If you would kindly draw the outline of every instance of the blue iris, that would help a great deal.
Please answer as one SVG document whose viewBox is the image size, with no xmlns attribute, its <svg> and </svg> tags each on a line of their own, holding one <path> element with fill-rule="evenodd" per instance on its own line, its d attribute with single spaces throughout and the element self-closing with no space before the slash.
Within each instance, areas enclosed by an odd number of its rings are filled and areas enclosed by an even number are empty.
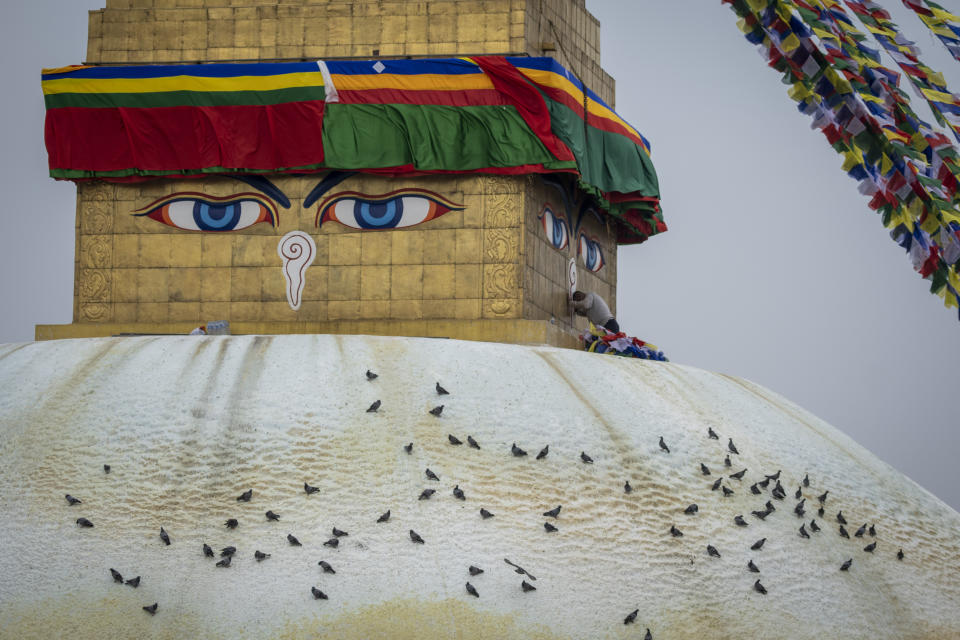
<svg viewBox="0 0 960 640">
<path fill-rule="evenodd" d="M 370 229 L 378 229 L 395 228 L 402 219 L 403 215 L 403 199 L 399 197 L 381 201 L 356 200 L 353 211 L 356 222 L 361 228 Z"/>
<path fill-rule="evenodd" d="M 591 270 L 595 269 L 598 263 L 599 251 L 597 244 L 589 240 L 587 242 L 587 251 L 585 260 L 587 268 Z"/>
<path fill-rule="evenodd" d="M 193 211 L 194 220 L 200 230 L 211 231 L 227 231 L 235 228 L 240 219 L 241 213 L 241 202 L 218 204 L 210 204 L 200 201 L 195 201 Z"/>
<path fill-rule="evenodd" d="M 564 223 L 563 219 L 557 217 L 553 217 L 553 224 L 552 243 L 557 248 L 561 248 L 564 243 Z"/>
</svg>

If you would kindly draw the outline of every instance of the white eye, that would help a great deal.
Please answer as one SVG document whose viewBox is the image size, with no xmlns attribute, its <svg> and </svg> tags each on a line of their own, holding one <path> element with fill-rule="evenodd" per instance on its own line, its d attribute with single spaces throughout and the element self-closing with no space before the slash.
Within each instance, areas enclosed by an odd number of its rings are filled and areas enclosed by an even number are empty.
<svg viewBox="0 0 960 640">
<path fill-rule="evenodd" d="M 229 231 L 243 229 L 263 220 L 264 207 L 258 202 L 251 200 L 243 200 L 228 202 L 209 202 L 198 199 L 187 198 L 169 203 L 167 207 L 167 216 L 172 225 L 186 230 L 201 231 Z"/>
<path fill-rule="evenodd" d="M 592 272 L 598 272 L 604 265 L 603 255 L 599 243 L 589 238 L 582 232 L 578 238 L 578 253 L 583 263 L 588 270 Z"/>
<path fill-rule="evenodd" d="M 569 233 L 567 224 L 564 218 L 554 213 L 548 206 L 544 206 L 539 217 L 547 238 L 556 249 L 561 250 L 567 248 L 569 241 Z"/>
</svg>

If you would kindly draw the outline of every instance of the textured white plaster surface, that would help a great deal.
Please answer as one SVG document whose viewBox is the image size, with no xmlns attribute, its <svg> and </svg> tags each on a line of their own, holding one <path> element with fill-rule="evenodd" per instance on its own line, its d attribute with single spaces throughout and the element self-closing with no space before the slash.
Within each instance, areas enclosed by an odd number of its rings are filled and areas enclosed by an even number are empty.
<svg viewBox="0 0 960 640">
<path fill-rule="evenodd" d="M 0 346 L 0 637 L 171 637 L 641 637 L 648 626 L 655 638 L 960 638 L 960 515 L 832 427 L 777 395 L 743 380 L 672 364 L 630 360 L 557 349 L 426 339 L 314 335 L 266 337 L 157 337 L 72 340 Z M 764 522 L 750 515 L 772 497 L 751 495 L 749 485 L 779 470 L 788 496 Z M 231 568 L 218 568 L 200 552 L 202 543 L 239 548 Z M 876 537 L 841 539 L 834 516 L 842 508 L 851 534 L 863 523 L 876 524 Z M 525 594 L 506 557 L 535 575 L 537 591 Z M 793 514 L 794 492 L 809 473 L 804 520 Z M 724 478 L 732 497 L 710 489 L 717 476 L 745 469 L 744 481 Z M 143 579 L 138 590 L 113 583 L 108 568 Z M 336 550 L 323 546 L 334 526 L 349 532 Z M 823 530 L 803 540 L 797 528 L 815 517 Z M 817 496 L 829 489 L 825 518 L 816 516 Z M 741 452 L 724 468 L 728 437 Z M 514 441 L 531 454 L 520 459 L 509 452 Z M 313 600 L 310 586 L 322 588 L 330 600 Z M 424 487 L 438 489 L 432 500 L 417 500 Z M 563 510 L 555 521 L 541 515 L 559 504 Z M 273 554 L 261 564 L 253 560 L 254 549 Z M 336 575 L 322 574 L 320 559 L 333 564 Z M 450 495 L 455 483 L 466 492 L 465 502 Z M 78 516 L 95 522 L 91 530 L 75 526 Z M 157 535 L 163 525 L 173 542 L 166 547 Z M 410 528 L 425 538 L 424 546 L 409 541 Z M 475 599 L 464 591 L 468 579 L 481 595 Z M 304 481 L 321 489 L 314 496 L 303 493 Z M 236 502 L 246 489 L 254 489 L 250 503 Z M 303 547 L 288 546 L 286 534 L 298 536 Z M 223 527 L 228 517 L 240 520 L 236 531 Z M 425 479 L 427 466 L 440 476 L 439 483 Z M 267 509 L 280 513 L 280 522 L 267 522 Z M 691 502 L 700 505 L 695 516 L 682 513 Z M 750 523 L 743 529 L 732 522 L 739 513 Z M 708 543 L 720 550 L 720 559 L 706 555 Z M 768 542 L 757 552 L 749 547 L 764 536 Z M 838 569 L 848 557 L 854 560 L 849 573 Z M 452 393 L 438 398 L 437 380 Z M 155 617 L 140 609 L 159 602 Z M 768 595 L 752 590 L 758 576 Z M 84 502 L 70 508 L 67 492 Z M 622 622 L 636 608 L 636 625 Z M 442 402 L 440 419 L 427 412 Z M 467 448 L 468 434 L 483 448 Z M 549 457 L 533 459 L 549 443 Z M 469 577 L 470 564 L 486 572 Z M 481 506 L 496 516 L 482 521 Z M 389 508 L 389 523 L 375 522 Z M 751 558 L 761 573 L 745 570 Z M 659 451 L 660 435 L 672 452 Z M 549 519 L 560 531 L 544 532 Z M 379 398 L 379 412 L 365 412 Z M 708 425 L 721 439 L 707 439 Z M 670 537 L 671 524 L 685 536 Z M 453 447 L 448 433 L 465 442 Z M 876 540 L 874 554 L 861 550 Z"/>
</svg>

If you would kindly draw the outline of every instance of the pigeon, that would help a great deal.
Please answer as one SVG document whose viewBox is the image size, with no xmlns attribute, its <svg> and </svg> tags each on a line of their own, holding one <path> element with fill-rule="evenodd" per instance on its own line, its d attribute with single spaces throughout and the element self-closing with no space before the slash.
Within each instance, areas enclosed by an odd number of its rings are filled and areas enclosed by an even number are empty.
<svg viewBox="0 0 960 640">
<path fill-rule="evenodd" d="M 304 485 L 304 489 L 305 493 L 309 495 L 314 493 L 319 492 L 319 488 L 311 486 L 305 482 Z"/>
<path fill-rule="evenodd" d="M 722 477 L 720 477 L 713 483 L 712 488 L 713 491 L 717 490 L 721 485 L 722 481 Z"/>
<path fill-rule="evenodd" d="M 139 586 L 141 578 L 140 576 L 136 576 L 135 578 L 130 579 L 125 582 L 125 584 L 134 588 L 136 588 Z"/>
<path fill-rule="evenodd" d="M 759 573 L 760 571 L 751 559 L 748 563 L 747 565 L 748 569 L 750 572 Z"/>
<path fill-rule="evenodd" d="M 769 511 L 756 511 L 756 510 L 751 512 L 754 516 L 761 520 L 765 520 L 765 518 L 769 515 Z"/>
<path fill-rule="evenodd" d="M 897 559 L 902 561 L 904 557 L 904 553 L 902 552 L 902 548 L 898 550 L 897 555 Z"/>
<path fill-rule="evenodd" d="M 730 459 L 729 455 L 727 455 L 724 460 L 724 466 L 730 468 L 728 467 L 732 467 L 732 463 Z"/>
<path fill-rule="evenodd" d="M 302 545 L 298 539 L 294 536 L 292 534 L 288 534 L 287 539 L 290 545 L 295 546 L 302 546 Z"/>
<path fill-rule="evenodd" d="M 378 376 L 379 375 L 373 372 L 368 369 L 366 372 L 366 378 L 370 381 L 375 380 Z"/>
<path fill-rule="evenodd" d="M 537 454 L 536 459 L 539 460 L 544 458 L 548 456 L 549 450 L 549 445 L 547 445 Z"/>
<path fill-rule="evenodd" d="M 562 505 L 558 505 L 558 506 L 550 510 L 543 513 L 543 516 L 557 518 L 561 510 Z"/>
<path fill-rule="evenodd" d="M 444 405 L 439 405 L 429 410 L 430 414 L 436 417 L 440 417 L 444 407 Z"/>
<path fill-rule="evenodd" d="M 462 445 L 462 441 L 460 440 L 456 437 L 451 434 L 448 434 L 448 440 L 451 445 L 457 446 Z M 439 415 L 439 411 L 438 413 L 433 415 Z"/>
<path fill-rule="evenodd" d="M 690 515 L 694 514 L 698 512 L 698 505 L 694 503 L 693 503 L 684 509 L 684 513 Z"/>
<path fill-rule="evenodd" d="M 381 400 L 378 399 L 372 403 L 366 411 L 366 412 L 370 413 L 377 412 L 379 408 L 381 405 Z"/>
<path fill-rule="evenodd" d="M 726 497 L 734 494 L 734 491 L 725 486 L 722 487 L 723 495 Z"/>
<path fill-rule="evenodd" d="M 848 533 L 843 525 L 839 525 L 839 535 L 845 538 L 849 538 L 850 537 Z"/>
<path fill-rule="evenodd" d="M 777 483 L 773 490 L 772 489 L 771 495 L 775 498 L 782 500 L 787 496 L 780 482 L 778 480 Z"/>
<path fill-rule="evenodd" d="M 743 519 L 742 515 L 737 515 L 734 519 L 735 525 L 743 527 L 748 526 L 748 523 Z"/>
<path fill-rule="evenodd" d="M 258 550 L 255 550 L 255 554 L 254 555 L 256 560 L 259 562 L 271 556 L 271 554 L 264 553 Z"/>
<path fill-rule="evenodd" d="M 253 491 L 252 489 L 249 489 L 236 498 L 237 501 L 249 502 L 251 500 Z"/>
<path fill-rule="evenodd" d="M 480 514 L 483 519 L 487 519 L 495 516 L 494 515 L 494 514 L 483 508 L 480 509 Z"/>
<path fill-rule="evenodd" d="M 742 480 L 743 477 L 747 470 L 746 468 L 745 468 L 740 471 L 729 475 L 730 478 L 733 478 L 738 480 Z"/>
<path fill-rule="evenodd" d="M 504 562 L 510 566 L 514 567 L 515 573 L 522 575 L 526 575 L 535 581 L 538 579 L 519 565 L 510 561 L 510 560 L 504 557 Z"/>
<path fill-rule="evenodd" d="M 876 533 L 875 526 L 871 524 L 868 530 L 869 535 L 872 537 L 876 537 Z"/>
<path fill-rule="evenodd" d="M 435 489 L 424 489 L 417 500 L 428 500 L 435 493 Z"/>
<path fill-rule="evenodd" d="M 626 481 L 624 485 L 624 492 L 627 494 L 631 493 L 633 489 L 629 482 L 630 481 Z"/>
<path fill-rule="evenodd" d="M 732 440 L 732 438 L 731 437 L 728 441 L 728 449 L 731 453 L 739 455 L 739 452 L 734 444 Z"/>
<path fill-rule="evenodd" d="M 671 536 L 676 537 L 682 537 L 683 533 L 673 525 L 671 525 L 670 532 Z"/>
<path fill-rule="evenodd" d="M 755 495 L 760 495 L 761 493 L 755 482 L 750 488 L 751 493 Z"/>
<path fill-rule="evenodd" d="M 819 532 L 821 530 L 819 526 L 817 524 L 815 520 L 812 520 L 810 524 L 811 530 L 815 532 Z"/>
<path fill-rule="evenodd" d="M 544 522 L 544 528 L 548 534 L 549 533 L 550 533 L 558 531 L 558 528 L 548 522 Z"/>
<path fill-rule="evenodd" d="M 843 563 L 840 568 L 840 571 L 848 571 L 848 570 L 852 564 L 852 558 L 844 562 Z"/>
<path fill-rule="evenodd" d="M 471 565 L 468 569 L 469 572 L 471 576 L 475 576 L 484 573 L 484 570 L 478 567 Z"/>
<path fill-rule="evenodd" d="M 824 517 L 824 510 L 822 506 L 820 506 L 817 511 L 819 517 Z"/>
<path fill-rule="evenodd" d="M 337 572 L 333 568 L 328 562 L 322 560 L 317 563 L 322 569 L 324 573 L 334 574 Z"/>
<path fill-rule="evenodd" d="M 108 464 L 104 464 L 103 467 L 104 472 L 107 474 L 109 474 L 111 470 L 111 466 Z"/>
<path fill-rule="evenodd" d="M 169 546 L 171 543 L 169 536 L 162 526 L 159 535 L 161 539 L 165 544 L 165 545 Z"/>
<path fill-rule="evenodd" d="M 76 524 L 81 527 L 87 528 L 91 528 L 94 526 L 92 522 L 85 518 L 81 517 L 76 520 Z"/>
<path fill-rule="evenodd" d="M 800 528 L 799 529 L 799 533 L 800 537 L 809 539 L 810 537 L 808 533 L 805 528 L 805 524 L 802 524 Z"/>
<path fill-rule="evenodd" d="M 511 450 L 512 454 L 517 457 L 527 456 L 527 452 L 520 448 L 514 443 L 513 444 Z"/>
<path fill-rule="evenodd" d="M 536 587 L 535 587 L 524 580 L 523 580 L 521 584 L 521 587 L 524 592 L 536 591 Z"/>
<path fill-rule="evenodd" d="M 774 506 L 771 501 L 767 501 L 765 505 L 766 510 L 771 513 L 775 511 L 776 510 Z"/>
<path fill-rule="evenodd" d="M 479 594 L 475 588 L 470 582 L 466 582 L 466 591 L 471 595 L 475 597 L 479 597 Z"/>
<path fill-rule="evenodd" d="M 409 532 L 409 536 L 412 542 L 419 544 L 424 544 L 424 541 L 421 536 L 411 529 Z"/>
<path fill-rule="evenodd" d="M 464 492 L 460 489 L 458 484 L 453 488 L 452 493 L 454 497 L 460 500 L 465 500 Z"/>
<path fill-rule="evenodd" d="M 228 555 L 216 563 L 216 567 L 226 568 L 230 566 L 232 561 L 232 555 Z"/>
<path fill-rule="evenodd" d="M 630 624 L 635 622 L 639 610 L 635 608 L 635 610 L 628 614 L 624 619 L 624 624 Z"/>
<path fill-rule="evenodd" d="M 863 548 L 863 551 L 871 553 L 876 549 L 877 543 L 878 542 L 874 541 Z"/>
<path fill-rule="evenodd" d="M 215 555 L 212 549 L 208 544 L 204 543 L 202 547 L 203 552 L 205 557 L 214 557 Z"/>
<path fill-rule="evenodd" d="M 867 524 L 863 524 L 855 533 L 854 536 L 859 538 L 863 536 L 866 532 L 867 528 Z"/>
<path fill-rule="evenodd" d="M 770 481 L 769 478 L 765 478 L 764 480 L 757 483 L 761 488 L 766 489 L 768 486 Z"/>
<path fill-rule="evenodd" d="M 752 550 L 759 550 L 763 547 L 766 540 L 766 538 L 761 538 L 761 539 L 755 542 L 751 547 Z"/>
<path fill-rule="evenodd" d="M 322 599 L 327 600 L 328 596 L 318 588 L 312 585 L 311 592 L 315 599 Z"/>
<path fill-rule="evenodd" d="M 767 592 L 766 588 L 761 584 L 759 580 L 757 580 L 754 585 L 754 590 L 762 594 L 766 594 Z"/>
<path fill-rule="evenodd" d="M 705 465 L 702 463 L 700 463 L 700 468 L 702 475 L 711 475 L 710 469 Z"/>
<path fill-rule="evenodd" d="M 669 448 L 664 441 L 663 437 L 661 436 L 660 435 L 659 444 L 660 449 L 668 453 L 670 453 L 670 449 Z"/>
<path fill-rule="evenodd" d="M 778 470 L 775 474 L 769 475 L 766 476 L 766 478 L 772 481 L 778 481 L 781 474 L 781 470 Z"/>
<path fill-rule="evenodd" d="M 430 480 L 438 481 L 440 480 L 438 476 L 431 470 L 428 468 L 426 468 L 425 473 L 426 477 Z"/>
<path fill-rule="evenodd" d="M 794 513 L 801 517 L 802 517 L 804 513 L 804 509 L 805 499 L 801 499 L 797 504 L 794 509 Z"/>
<path fill-rule="evenodd" d="M 69 505 L 69 506 L 73 506 L 77 504 L 81 504 L 83 502 L 82 501 L 70 495 L 71 494 L 66 494 L 65 497 Z"/>
<path fill-rule="evenodd" d="M 232 518 L 225 521 L 225 527 L 231 529 L 235 529 L 237 528 L 239 523 L 237 519 Z"/>
<path fill-rule="evenodd" d="M 591 464 L 593 463 L 593 459 L 588 455 L 584 452 L 582 451 L 580 455 L 582 462 L 587 464 Z"/>
<path fill-rule="evenodd" d="M 441 386 L 439 382 L 436 382 L 435 388 L 437 395 L 449 395 L 449 393 L 445 388 Z"/>
<path fill-rule="evenodd" d="M 268 510 L 265 514 L 267 520 L 270 521 L 278 521 L 280 520 L 280 516 L 271 510 Z"/>
<path fill-rule="evenodd" d="M 322 546 L 327 546 L 333 548 L 338 548 L 339 544 L 339 538 L 333 537 L 324 542 Z"/>
<path fill-rule="evenodd" d="M 795 493 L 795 499 L 800 499 L 802 496 L 802 489 L 799 485 L 798 488 Z"/>
<path fill-rule="evenodd" d="M 652 635 L 649 628 L 647 628 L 646 631 L 644 638 L 644 640 L 653 640 L 652 637 Z"/>
<path fill-rule="evenodd" d="M 413 443 L 411 442 L 404 446 L 404 449 L 407 454 L 411 454 L 413 449 Z"/>
<path fill-rule="evenodd" d="M 470 447 L 475 449 L 480 450 L 481 448 L 474 438 L 473 439 L 472 435 L 468 435 L 467 440 Z"/>
<path fill-rule="evenodd" d="M 803 487 L 809 487 L 809 483 L 810 485 L 808 474 L 806 474 L 803 479 L 802 482 Z"/>
<path fill-rule="evenodd" d="M 236 547 L 232 546 L 227 546 L 222 549 L 220 555 L 221 557 L 225 557 L 234 555 L 237 551 Z"/>
<path fill-rule="evenodd" d="M 842 514 L 842 510 L 837 513 L 836 519 L 840 524 L 845 525 L 847 524 L 847 520 L 845 518 Z"/>
<path fill-rule="evenodd" d="M 708 554 L 709 555 L 713 557 L 720 558 L 721 556 L 719 552 L 715 547 L 711 545 L 707 545 L 706 549 Z"/>
<path fill-rule="evenodd" d="M 142 607 L 143 610 L 154 616 L 157 611 L 158 607 L 158 603 L 154 603 L 153 605 L 145 606 Z"/>
<path fill-rule="evenodd" d="M 109 569 L 114 581 L 118 583 L 123 583 L 124 580 L 122 576 L 119 572 L 112 568 Z"/>
<path fill-rule="evenodd" d="M 818 502 L 821 504 L 825 503 L 825 501 L 828 495 L 829 491 L 825 491 L 824 493 L 819 496 L 818 497 Z"/>
<path fill-rule="evenodd" d="M 711 439 L 718 440 L 719 438 L 717 434 L 715 433 L 711 427 L 708 427 L 708 437 Z"/>
<path fill-rule="evenodd" d="M 388 510 L 377 518 L 377 523 L 383 523 L 388 521 L 390 517 L 390 510 Z"/>
</svg>

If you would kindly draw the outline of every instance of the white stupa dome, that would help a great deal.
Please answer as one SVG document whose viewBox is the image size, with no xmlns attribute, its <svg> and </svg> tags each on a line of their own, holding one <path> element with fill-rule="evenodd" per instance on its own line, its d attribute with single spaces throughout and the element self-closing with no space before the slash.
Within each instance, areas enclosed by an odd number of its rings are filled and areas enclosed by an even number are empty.
<svg viewBox="0 0 960 640">
<path fill-rule="evenodd" d="M 306 335 L 267 337 L 154 337 L 71 340 L 0 346 L 0 541 L 0 638 L 642 638 L 647 627 L 659 638 L 960 638 L 960 515 L 825 422 L 768 390 L 744 380 L 668 363 L 631 360 L 558 349 L 430 339 Z M 200 550 L 237 547 L 230 567 L 219 567 Z M 749 487 L 778 471 L 786 498 L 772 498 L 773 480 L 755 496 Z M 137 589 L 113 581 L 111 567 L 127 578 L 142 576 Z M 334 527 L 346 532 L 336 549 L 326 544 Z M 850 538 L 840 537 L 837 512 L 843 510 Z M 798 487 L 806 503 L 803 518 L 794 514 Z M 754 515 L 769 500 L 776 509 L 763 520 Z M 862 524 L 875 525 L 875 535 L 854 536 Z M 437 490 L 430 500 L 417 500 L 427 487 Z M 828 491 L 821 517 L 817 497 Z M 561 505 L 558 518 L 542 515 Z M 158 602 L 155 616 L 141 609 Z M 512 455 L 513 443 L 530 455 Z M 83 502 L 69 507 L 65 493 Z M 272 554 L 259 563 L 254 550 Z M 451 393 L 437 396 L 437 381 Z M 727 454 L 730 438 L 740 454 Z M 329 597 L 315 600 L 311 586 Z M 304 481 L 320 490 L 308 496 Z M 236 499 L 252 488 L 250 502 Z M 324 574 L 321 559 L 337 572 Z"/>
</svg>

